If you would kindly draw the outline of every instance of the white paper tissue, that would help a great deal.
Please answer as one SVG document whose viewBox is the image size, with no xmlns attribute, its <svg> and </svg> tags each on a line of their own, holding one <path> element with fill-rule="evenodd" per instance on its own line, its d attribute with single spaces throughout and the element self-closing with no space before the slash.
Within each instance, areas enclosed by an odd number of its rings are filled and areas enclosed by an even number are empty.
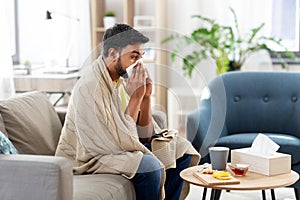
<svg viewBox="0 0 300 200">
<path fill-rule="evenodd" d="M 126 70 L 127 74 L 126 73 L 124 77 L 123 75 L 123 78 L 129 78 L 127 77 L 131 76 L 133 69 L 138 63 L 141 63 L 143 66 L 143 61 L 141 57 L 140 59 L 139 59 L 134 63 L 127 68 Z"/>
<path fill-rule="evenodd" d="M 253 142 L 251 147 L 249 150 L 250 152 L 261 155 L 270 156 L 274 154 L 279 148 L 280 146 L 272 140 L 267 136 L 263 134 L 259 133 Z"/>
</svg>

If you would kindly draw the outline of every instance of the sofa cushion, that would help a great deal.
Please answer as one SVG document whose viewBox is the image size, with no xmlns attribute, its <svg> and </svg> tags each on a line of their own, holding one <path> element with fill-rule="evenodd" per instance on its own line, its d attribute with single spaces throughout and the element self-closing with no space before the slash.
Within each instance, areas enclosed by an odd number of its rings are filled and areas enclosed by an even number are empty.
<svg viewBox="0 0 300 200">
<path fill-rule="evenodd" d="M 73 187 L 74 195 L 74 200 L 108 200 L 115 199 L 130 200 L 135 199 L 135 191 L 133 183 L 129 180 L 120 175 L 110 174 L 95 174 L 91 175 L 75 175 L 73 180 L 74 188 Z"/>
<path fill-rule="evenodd" d="M 62 126 L 55 110 L 45 94 L 41 92 L 28 92 L 0 102 L 0 113 L 2 116 L 7 133 L 9 138 L 20 153 L 27 154 L 54 155 Z"/>
</svg>

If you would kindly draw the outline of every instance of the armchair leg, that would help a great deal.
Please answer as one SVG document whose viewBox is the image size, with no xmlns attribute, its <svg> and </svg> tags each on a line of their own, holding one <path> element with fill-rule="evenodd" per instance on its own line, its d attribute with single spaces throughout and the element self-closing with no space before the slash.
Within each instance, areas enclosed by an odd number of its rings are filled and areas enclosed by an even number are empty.
<svg viewBox="0 0 300 200">
<path fill-rule="evenodd" d="M 300 200 L 300 188 L 294 188 L 294 189 L 296 200 Z"/>
</svg>

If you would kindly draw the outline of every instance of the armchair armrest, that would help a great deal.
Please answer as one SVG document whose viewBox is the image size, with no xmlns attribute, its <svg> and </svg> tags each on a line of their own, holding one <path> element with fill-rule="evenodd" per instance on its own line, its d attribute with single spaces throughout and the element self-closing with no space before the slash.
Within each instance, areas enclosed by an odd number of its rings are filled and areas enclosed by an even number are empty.
<svg viewBox="0 0 300 200">
<path fill-rule="evenodd" d="M 67 158 L 51 156 L 22 155 L 21 155 L 0 155 L 0 195 L 2 200 L 15 199 L 33 199 L 56 200 L 72 200 L 73 196 L 73 182 L 72 163 Z"/>
</svg>

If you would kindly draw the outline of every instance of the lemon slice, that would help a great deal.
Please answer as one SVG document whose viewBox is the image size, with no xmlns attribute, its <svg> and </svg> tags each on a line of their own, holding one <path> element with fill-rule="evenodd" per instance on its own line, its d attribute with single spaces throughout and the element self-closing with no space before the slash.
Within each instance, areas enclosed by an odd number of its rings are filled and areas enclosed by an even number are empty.
<svg viewBox="0 0 300 200">
<path fill-rule="evenodd" d="M 215 172 L 211 175 L 215 178 L 221 180 L 228 180 L 232 178 L 229 172 L 225 171 L 218 171 L 216 172 Z"/>
</svg>

